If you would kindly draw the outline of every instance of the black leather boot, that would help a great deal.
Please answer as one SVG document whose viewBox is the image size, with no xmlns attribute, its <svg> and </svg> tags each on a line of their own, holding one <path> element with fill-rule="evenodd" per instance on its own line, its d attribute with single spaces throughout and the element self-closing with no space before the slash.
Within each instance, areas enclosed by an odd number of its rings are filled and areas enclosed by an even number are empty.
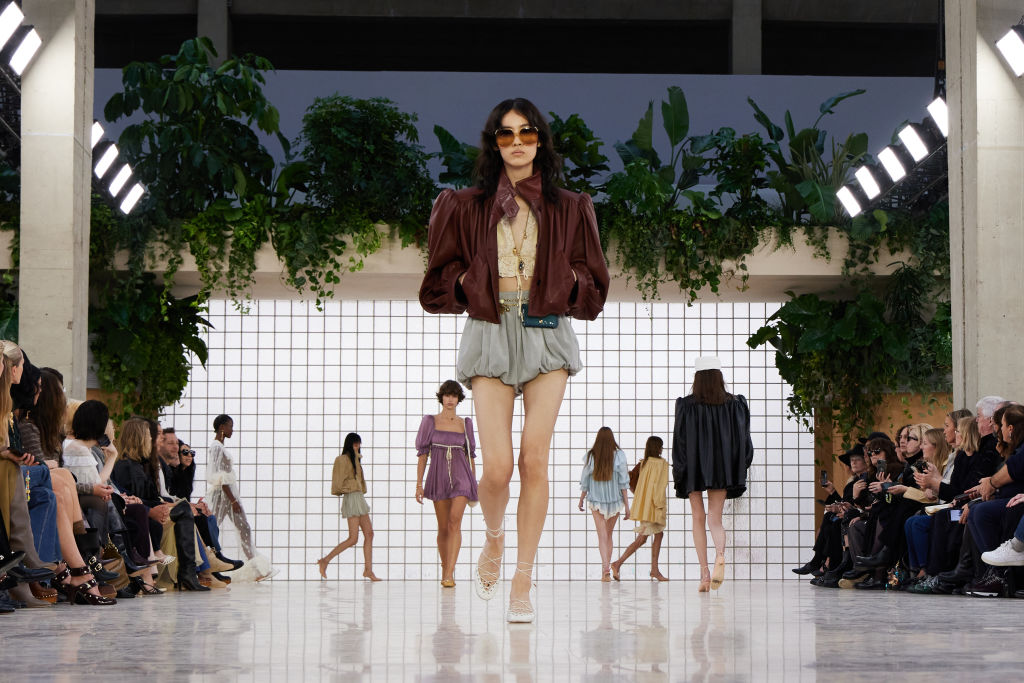
<svg viewBox="0 0 1024 683">
<path fill-rule="evenodd" d="M 152 564 L 148 562 L 139 563 L 136 559 L 138 553 L 134 553 L 126 543 L 126 533 L 122 531 L 112 531 L 109 535 L 110 541 L 121 557 L 124 563 L 127 574 L 133 574 L 143 570 Z"/>
<path fill-rule="evenodd" d="M 195 531 L 194 520 L 189 506 L 185 503 L 180 503 L 172 509 L 170 517 L 174 524 L 177 553 L 177 577 L 176 588 L 180 591 L 185 590 L 189 591 L 206 592 L 212 590 L 200 584 L 196 572 L 197 564 L 195 552 Z"/>
</svg>

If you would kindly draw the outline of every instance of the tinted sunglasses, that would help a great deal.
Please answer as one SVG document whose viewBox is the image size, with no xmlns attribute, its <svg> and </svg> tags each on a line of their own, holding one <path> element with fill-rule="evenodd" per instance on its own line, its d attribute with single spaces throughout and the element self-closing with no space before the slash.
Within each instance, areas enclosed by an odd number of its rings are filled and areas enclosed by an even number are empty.
<svg viewBox="0 0 1024 683">
<path fill-rule="evenodd" d="M 875 455 L 879 454 L 884 453 L 884 449 L 872 449 L 867 451 L 868 455 Z"/>
<path fill-rule="evenodd" d="M 193 458 L 196 454 L 196 451 L 189 449 L 183 449 L 179 451 L 179 455 L 186 455 L 193 456 Z"/>
<path fill-rule="evenodd" d="M 499 147 L 506 147 L 512 145 L 517 134 L 521 142 L 525 145 L 537 143 L 539 136 L 539 128 L 532 126 L 523 126 L 517 131 L 510 128 L 503 127 L 495 130 L 493 134 Z"/>
</svg>

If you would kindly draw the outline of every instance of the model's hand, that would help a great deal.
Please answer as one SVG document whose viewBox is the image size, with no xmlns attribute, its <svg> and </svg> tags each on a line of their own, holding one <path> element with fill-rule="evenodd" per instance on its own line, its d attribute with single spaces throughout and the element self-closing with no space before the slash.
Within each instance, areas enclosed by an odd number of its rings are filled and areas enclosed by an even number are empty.
<svg viewBox="0 0 1024 683">
<path fill-rule="evenodd" d="M 625 508 L 624 512 L 623 519 L 626 520 L 630 519 L 630 509 L 628 505 L 626 505 Z"/>
<path fill-rule="evenodd" d="M 231 503 L 231 509 L 235 512 L 242 512 L 242 507 L 240 503 L 237 499 L 233 499 Z"/>
<path fill-rule="evenodd" d="M 579 511 L 584 511 L 584 499 L 581 498 L 578 503 L 578 507 Z"/>
<path fill-rule="evenodd" d="M 415 499 L 419 504 L 423 504 L 424 493 L 422 485 L 417 484 L 415 492 Z"/>
</svg>

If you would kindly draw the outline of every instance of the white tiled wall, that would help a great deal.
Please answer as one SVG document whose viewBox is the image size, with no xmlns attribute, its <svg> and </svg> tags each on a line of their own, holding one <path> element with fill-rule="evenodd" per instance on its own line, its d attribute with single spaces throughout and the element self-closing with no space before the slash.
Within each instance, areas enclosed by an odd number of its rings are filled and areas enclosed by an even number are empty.
<svg viewBox="0 0 1024 683">
<path fill-rule="evenodd" d="M 352 301 L 328 303 L 322 313 L 306 302 L 260 300 L 245 315 L 219 299 L 210 304 L 209 360 L 205 369 L 196 364 L 185 396 L 162 420 L 198 450 L 196 497 L 204 493 L 206 448 L 212 435 L 212 418 L 223 411 L 235 418 L 235 437 L 227 442 L 238 466 L 242 500 L 254 527 L 256 544 L 282 570 L 281 579 L 311 579 L 317 576 L 313 562 L 347 534 L 338 499 L 329 494 L 331 468 L 347 431 L 361 434 L 375 535 L 375 571 L 391 579 L 437 579 L 436 522 L 428 500 L 422 508 L 413 498 L 416 464 L 413 442 L 422 414 L 439 410 L 434 395 L 440 382 L 453 376 L 463 317 L 427 315 L 415 301 Z M 575 509 L 581 461 L 599 426 L 610 426 L 634 463 L 651 433 L 663 436 L 670 454 L 674 399 L 689 392 L 694 357 L 715 353 L 722 358 L 729 389 L 749 398 L 755 455 L 747 496 L 727 504 L 731 570 L 735 578 L 780 578 L 793 575 L 785 569 L 802 563 L 813 540 L 813 438 L 785 413 L 786 386 L 775 371 L 770 352 L 746 347 L 746 339 L 777 308 L 777 304 L 722 304 L 610 303 L 596 322 L 571 321 L 580 341 L 585 369 L 570 381 L 554 436 L 551 460 L 551 505 L 538 559 L 540 579 L 599 578 L 600 564 L 591 516 Z M 661 568 L 672 578 L 696 579 L 687 503 L 676 499 L 670 483 L 669 517 Z M 484 532 L 479 508 L 467 512 L 457 579 L 468 579 Z M 332 567 L 329 576 L 356 577 L 362 566 L 362 552 L 347 551 Z M 644 547 L 623 573 L 645 576 L 650 553 Z M 633 540 L 632 523 L 620 523 L 616 535 L 617 550 Z M 471 398 L 460 405 L 462 415 L 473 415 Z M 515 477 L 509 511 L 514 514 L 518 489 Z M 224 546 L 231 549 L 236 537 L 228 530 Z"/>
</svg>

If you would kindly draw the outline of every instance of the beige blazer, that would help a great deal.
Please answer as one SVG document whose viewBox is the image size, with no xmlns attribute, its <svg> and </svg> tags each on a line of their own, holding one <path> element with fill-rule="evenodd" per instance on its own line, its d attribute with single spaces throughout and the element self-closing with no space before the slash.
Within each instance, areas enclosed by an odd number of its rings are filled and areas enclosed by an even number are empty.
<svg viewBox="0 0 1024 683">
<path fill-rule="evenodd" d="M 359 491 L 366 493 L 367 489 L 361 465 L 357 457 L 357 464 L 355 472 L 350 458 L 347 454 L 342 454 L 335 459 L 333 469 L 331 495 L 342 495 L 350 492 Z"/>
</svg>

